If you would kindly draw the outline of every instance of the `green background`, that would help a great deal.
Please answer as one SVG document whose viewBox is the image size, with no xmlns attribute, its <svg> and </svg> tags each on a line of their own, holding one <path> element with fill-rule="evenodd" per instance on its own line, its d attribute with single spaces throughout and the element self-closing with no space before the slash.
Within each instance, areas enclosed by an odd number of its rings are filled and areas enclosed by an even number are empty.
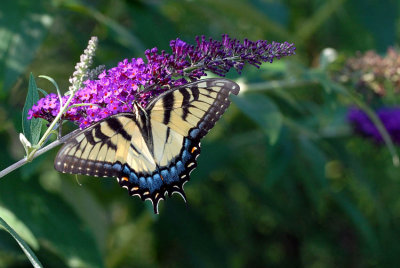
<svg viewBox="0 0 400 268">
<path fill-rule="evenodd" d="M 169 40 L 179 38 L 194 45 L 195 35 L 204 35 L 219 39 L 224 32 L 237 39 L 287 41 L 296 45 L 296 55 L 256 68 L 248 66 L 240 77 L 233 71 L 227 75 L 242 85 L 242 91 L 216 126 L 203 141 L 199 165 L 186 185 L 187 205 L 177 194 L 160 203 L 160 215 L 153 215 L 151 204 L 129 196 L 114 180 L 60 174 L 53 169 L 53 161 L 57 150 L 53 150 L 21 168 L 0 179 L 0 216 L 10 224 L 30 246 L 45 267 L 393 267 L 400 264 L 400 191 L 399 168 L 394 167 L 388 149 L 353 134 L 346 120 L 346 110 L 353 102 L 328 76 L 320 57 L 321 50 L 328 47 L 336 48 L 341 59 L 372 49 L 382 53 L 399 42 L 400 25 L 398 1 L 358 0 L 205 0 L 99 1 L 62 0 L 40 1 L 21 0 L 0 2 L 0 170 L 24 157 L 24 150 L 17 137 L 22 130 L 21 116 L 27 92 L 30 71 L 35 75 L 38 87 L 55 92 L 49 81 L 36 77 L 43 74 L 53 77 L 65 93 L 75 64 L 91 36 L 99 36 L 99 46 L 96 52 L 95 65 L 104 64 L 109 69 L 125 58 L 144 57 L 144 49 L 155 47 L 169 51 Z M 6 231 L 0 231 L 0 267 L 31 267 L 30 263 L 18 245 Z"/>
</svg>

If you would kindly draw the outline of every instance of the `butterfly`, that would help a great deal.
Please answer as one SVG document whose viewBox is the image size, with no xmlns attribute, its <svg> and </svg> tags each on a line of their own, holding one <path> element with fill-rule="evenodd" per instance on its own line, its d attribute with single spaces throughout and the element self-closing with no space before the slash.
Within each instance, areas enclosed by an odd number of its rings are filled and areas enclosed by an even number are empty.
<svg viewBox="0 0 400 268">
<path fill-rule="evenodd" d="M 121 113 L 108 117 L 77 133 L 67 140 L 55 158 L 55 169 L 64 173 L 78 174 L 99 177 L 116 177 L 121 187 L 126 188 L 131 196 L 137 195 L 143 200 L 150 199 L 157 215 L 159 200 L 165 199 L 165 194 L 179 193 L 186 202 L 186 198 L 183 187 L 189 179 L 190 174 L 197 165 L 196 160 L 200 153 L 200 141 L 215 124 L 230 104 L 229 94 L 239 94 L 239 87 L 235 82 L 220 78 L 211 78 L 190 83 L 170 89 L 151 100 L 145 108 L 134 101 L 134 113 Z"/>
</svg>

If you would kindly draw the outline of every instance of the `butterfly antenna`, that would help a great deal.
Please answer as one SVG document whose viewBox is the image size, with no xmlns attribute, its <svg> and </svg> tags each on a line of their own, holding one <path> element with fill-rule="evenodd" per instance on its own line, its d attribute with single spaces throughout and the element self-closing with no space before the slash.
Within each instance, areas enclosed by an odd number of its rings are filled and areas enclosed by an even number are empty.
<svg viewBox="0 0 400 268">
<path fill-rule="evenodd" d="M 155 89 L 156 88 L 156 84 L 151 84 L 153 85 L 150 85 L 146 87 L 139 91 L 138 90 L 136 94 L 149 92 L 150 91 Z"/>
<path fill-rule="evenodd" d="M 120 100 L 122 99 L 117 98 L 117 100 L 126 105 L 129 107 L 131 112 L 134 113 L 133 108 L 132 110 L 133 105 L 129 105 L 127 102 Z M 136 95 L 135 98 L 136 100 Z"/>
</svg>

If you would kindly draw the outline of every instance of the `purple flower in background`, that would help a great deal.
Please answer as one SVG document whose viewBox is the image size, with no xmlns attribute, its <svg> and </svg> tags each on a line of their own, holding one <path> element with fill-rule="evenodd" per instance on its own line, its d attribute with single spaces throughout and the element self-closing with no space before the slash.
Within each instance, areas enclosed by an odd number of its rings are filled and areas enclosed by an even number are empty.
<svg viewBox="0 0 400 268">
<path fill-rule="evenodd" d="M 271 62 L 275 59 L 296 54 L 294 45 L 286 42 L 282 43 L 273 42 L 269 44 L 266 40 L 252 41 L 246 39 L 242 42 L 231 38 L 227 35 L 223 35 L 221 41 L 196 36 L 196 45 L 191 45 L 179 39 L 173 40 L 169 43 L 173 53 L 169 54 L 164 51 L 159 52 L 157 48 L 150 49 L 145 51 L 147 63 L 141 58 L 125 59 L 115 67 L 101 73 L 96 80 L 85 80 L 83 88 L 77 91 L 70 105 L 86 103 L 90 105 L 70 108 L 61 119 L 78 122 L 80 127 L 84 128 L 95 122 L 114 114 L 125 112 L 132 112 L 132 102 L 136 101 L 145 107 L 150 99 L 173 87 L 197 80 L 206 75 L 206 70 L 223 77 L 232 67 L 240 73 L 246 62 L 258 68 L 264 62 Z M 50 94 L 40 100 L 29 112 L 28 119 L 34 118 L 42 118 L 51 122 L 59 112 L 60 104 L 57 94 Z M 69 96 L 63 96 L 63 104 Z"/>
<path fill-rule="evenodd" d="M 353 126 L 356 132 L 364 136 L 372 139 L 378 143 L 383 143 L 383 139 L 377 128 L 369 118 L 366 113 L 359 109 L 355 108 L 350 108 L 348 112 L 348 120 Z M 394 143 L 400 145 L 400 107 L 393 107 L 389 108 L 384 106 L 376 111 L 377 115 L 382 122 Z"/>
</svg>

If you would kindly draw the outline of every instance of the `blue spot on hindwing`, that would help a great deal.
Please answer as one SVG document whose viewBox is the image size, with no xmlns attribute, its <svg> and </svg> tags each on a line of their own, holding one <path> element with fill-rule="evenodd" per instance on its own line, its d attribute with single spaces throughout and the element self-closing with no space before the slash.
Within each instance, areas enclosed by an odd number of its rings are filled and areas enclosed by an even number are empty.
<svg viewBox="0 0 400 268">
<path fill-rule="evenodd" d="M 179 181 L 179 178 L 176 167 L 174 166 L 173 165 L 170 169 L 170 173 L 172 181 Z"/>
<path fill-rule="evenodd" d="M 198 135 L 200 131 L 199 129 L 193 129 L 190 133 L 190 137 L 192 138 L 196 138 Z"/>
<path fill-rule="evenodd" d="M 144 177 L 140 177 L 139 180 L 139 186 L 141 189 L 145 189 L 149 187 L 147 187 L 147 182 L 145 178 Z"/>
<path fill-rule="evenodd" d="M 151 193 L 153 193 L 156 189 L 155 190 L 155 185 L 153 183 L 153 178 L 151 177 L 147 177 L 147 185 L 150 192 Z"/>
<path fill-rule="evenodd" d="M 190 155 L 187 149 L 183 151 L 182 156 L 182 160 L 184 164 L 190 159 Z"/>
<path fill-rule="evenodd" d="M 104 163 L 103 168 L 107 170 L 111 170 L 112 169 L 112 165 L 108 163 Z"/>
<path fill-rule="evenodd" d="M 159 190 L 161 187 L 163 183 L 159 174 L 154 174 L 153 177 L 153 183 L 155 187 L 156 190 Z"/>
<path fill-rule="evenodd" d="M 129 177 L 131 172 L 131 171 L 128 166 L 124 165 L 123 169 L 123 173 Z"/>
<path fill-rule="evenodd" d="M 112 169 L 116 172 L 120 172 L 121 170 L 121 164 L 117 163 L 115 163 L 112 167 Z"/>
<path fill-rule="evenodd" d="M 190 147 L 191 143 L 191 141 L 189 139 L 185 138 L 184 148 L 187 149 Z"/>
<path fill-rule="evenodd" d="M 129 176 L 129 180 L 130 182 L 135 184 L 139 184 L 139 181 L 137 175 L 133 172 L 131 172 Z"/>
<path fill-rule="evenodd" d="M 182 158 L 182 160 L 183 164 L 187 164 L 186 163 L 190 158 L 191 157 L 189 151 L 189 149 L 192 143 L 191 140 L 190 140 L 186 138 L 184 144 L 184 149 L 181 156 Z"/>
<path fill-rule="evenodd" d="M 174 181 L 172 181 L 168 170 L 163 170 L 161 171 L 161 175 L 163 178 L 165 183 L 168 184 L 172 183 Z"/>
<path fill-rule="evenodd" d="M 176 165 L 178 174 L 181 174 L 185 169 L 185 167 L 183 163 L 181 162 L 183 161 L 178 161 Z"/>
</svg>

